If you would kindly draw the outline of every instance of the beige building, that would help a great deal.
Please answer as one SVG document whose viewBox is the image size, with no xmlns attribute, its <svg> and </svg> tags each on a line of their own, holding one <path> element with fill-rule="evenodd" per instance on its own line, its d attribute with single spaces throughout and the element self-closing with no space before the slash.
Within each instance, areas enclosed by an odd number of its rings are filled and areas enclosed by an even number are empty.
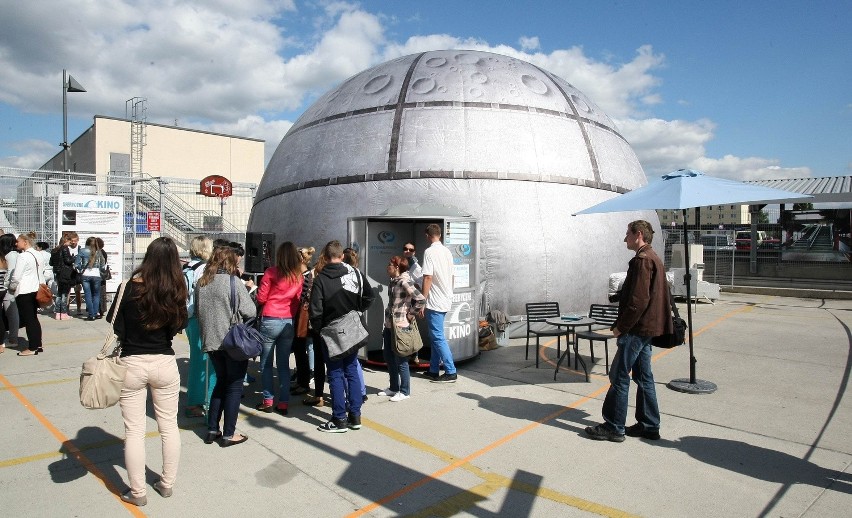
<svg viewBox="0 0 852 518">
<path fill-rule="evenodd" d="M 151 123 L 145 123 L 144 128 L 141 162 L 133 170 L 143 172 L 153 177 L 181 178 L 199 180 L 210 175 L 221 175 L 234 182 L 259 183 L 264 171 L 264 140 L 235 136 Z M 131 120 L 96 115 L 92 126 L 71 143 L 68 152 L 68 169 L 73 172 L 94 173 L 99 177 L 114 172 L 128 172 L 131 153 Z M 60 152 L 39 169 L 45 170 L 63 171 L 64 153 Z"/>
<path fill-rule="evenodd" d="M 701 208 L 700 216 L 702 225 L 743 225 L 752 223 L 749 211 L 749 205 L 715 205 L 702 207 Z M 681 209 L 671 210 L 656 210 L 660 221 L 661 227 L 671 226 L 673 222 L 677 225 L 683 223 L 683 215 Z M 694 209 L 687 209 L 687 215 L 690 224 L 694 224 Z"/>
<path fill-rule="evenodd" d="M 57 240 L 56 211 L 58 194 L 93 194 L 119 196 L 125 198 L 126 216 L 125 232 L 134 232 L 133 240 L 138 246 L 129 246 L 127 251 L 144 250 L 148 239 L 162 235 L 169 235 L 185 248 L 194 235 L 206 234 L 242 242 L 256 189 L 264 173 L 264 140 L 96 115 L 92 125 L 68 146 L 67 171 L 63 173 L 65 158 L 60 151 L 18 186 L 14 224 L 21 228 L 36 228 L 50 243 Z M 230 196 L 223 198 L 204 196 L 201 180 L 212 175 L 224 177 L 232 183 Z M 160 230 L 151 232 L 146 226 L 146 219 L 151 212 L 159 214 Z"/>
</svg>

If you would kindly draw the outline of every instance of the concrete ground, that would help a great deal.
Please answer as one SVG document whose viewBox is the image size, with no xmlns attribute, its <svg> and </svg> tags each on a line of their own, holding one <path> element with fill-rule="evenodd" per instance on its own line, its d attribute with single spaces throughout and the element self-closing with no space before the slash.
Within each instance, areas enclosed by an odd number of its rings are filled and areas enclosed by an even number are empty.
<svg viewBox="0 0 852 518">
<path fill-rule="evenodd" d="M 364 369 L 370 397 L 363 409 L 363 429 L 342 434 L 324 434 L 315 429 L 330 415 L 330 407 L 310 408 L 295 402 L 288 417 L 255 412 L 258 384 L 248 387 L 238 426 L 250 441 L 228 449 L 202 443 L 203 421 L 181 417 L 183 451 L 174 496 L 165 500 L 149 488 L 147 507 L 126 506 L 115 495 L 126 488 L 122 441 L 123 427 L 119 409 L 85 410 L 77 402 L 80 364 L 100 348 L 107 323 L 43 319 L 45 354 L 20 358 L 9 348 L 0 357 L 0 401 L 4 434 L 0 447 L 0 508 L 3 516 L 295 516 L 618 516 L 769 516 L 800 517 L 848 516 L 852 503 L 852 402 L 848 396 L 852 346 L 852 301 L 807 299 L 725 292 L 715 305 L 700 303 L 693 317 L 698 378 L 719 385 L 712 395 L 690 395 L 666 389 L 666 381 L 689 376 L 688 347 L 656 351 L 654 367 L 663 419 L 661 441 L 628 438 L 624 443 L 596 442 L 584 437 L 583 428 L 600 420 L 600 408 L 607 386 L 600 344 L 590 384 L 579 372 L 563 369 L 554 381 L 555 342 L 547 342 L 541 369 L 525 358 L 523 338 L 460 365 L 457 384 L 432 384 L 415 374 L 411 399 L 396 403 L 374 394 L 388 385 L 386 372 Z M 161 461 L 155 422 L 149 419 L 147 449 L 149 482 L 156 480 Z M 186 369 L 187 343 L 180 334 L 175 345 L 182 370 Z M 588 358 L 588 343 L 580 351 Z"/>
</svg>

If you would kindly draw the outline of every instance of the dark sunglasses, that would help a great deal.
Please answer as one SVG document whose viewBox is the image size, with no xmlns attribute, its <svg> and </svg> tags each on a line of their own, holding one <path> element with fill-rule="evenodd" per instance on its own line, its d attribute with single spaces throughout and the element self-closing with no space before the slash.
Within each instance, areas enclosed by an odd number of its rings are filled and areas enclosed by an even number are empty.
<svg viewBox="0 0 852 518">
<path fill-rule="evenodd" d="M 413 252 L 416 250 L 413 248 L 407 248 L 407 247 L 403 249 L 406 252 Z"/>
</svg>

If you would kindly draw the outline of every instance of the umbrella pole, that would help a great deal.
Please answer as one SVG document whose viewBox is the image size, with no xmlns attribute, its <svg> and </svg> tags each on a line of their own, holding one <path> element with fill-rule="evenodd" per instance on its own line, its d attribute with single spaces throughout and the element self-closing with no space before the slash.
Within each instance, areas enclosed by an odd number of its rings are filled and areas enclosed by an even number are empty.
<svg viewBox="0 0 852 518">
<path fill-rule="evenodd" d="M 687 209 L 683 209 L 683 234 L 685 271 L 684 280 L 686 288 L 688 338 L 690 362 L 690 379 L 681 378 L 670 381 L 667 385 L 670 389 L 681 392 L 693 394 L 708 394 L 714 392 L 718 387 L 712 382 L 696 379 L 696 359 L 694 353 L 694 343 L 692 319 L 691 292 L 691 272 L 689 258 L 688 233 L 687 226 Z"/>
</svg>

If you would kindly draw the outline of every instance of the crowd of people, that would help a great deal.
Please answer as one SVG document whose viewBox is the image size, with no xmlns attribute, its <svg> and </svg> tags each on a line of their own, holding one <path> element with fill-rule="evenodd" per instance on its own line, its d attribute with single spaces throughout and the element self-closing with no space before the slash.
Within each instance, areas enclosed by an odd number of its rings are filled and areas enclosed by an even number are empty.
<svg viewBox="0 0 852 518">
<path fill-rule="evenodd" d="M 75 289 L 78 313 L 83 301 L 80 291 L 84 292 L 87 316 L 85 320 L 91 321 L 102 318 L 106 303 L 105 298 L 101 296 L 107 278 L 111 275 L 103 240 L 97 237 L 89 237 L 84 246 L 79 246 L 79 237 L 76 232 L 65 232 L 57 245 L 52 250 L 48 242 L 36 241 L 36 232 L 23 233 L 17 236 L 0 231 L 0 294 L 3 298 L 0 319 L 0 354 L 8 347 L 20 349 L 17 356 L 33 356 L 44 353 L 39 318 L 40 310 L 45 304 L 39 304 L 36 295 L 43 284 L 51 290 L 52 303 L 48 303 L 44 315 L 52 308 L 53 317 L 58 320 L 70 319 L 69 308 L 70 292 Z M 26 346 L 19 346 L 19 331 L 23 327 L 26 331 Z"/>
<path fill-rule="evenodd" d="M 265 270 L 258 285 L 240 270 L 241 245 L 199 235 L 191 241 L 189 262 L 181 263 L 175 242 L 167 236 L 152 240 L 140 265 L 132 272 L 106 316 L 121 341 L 120 357 L 127 371 L 119 403 L 125 427 L 125 459 L 130 489 L 120 497 L 128 504 L 146 505 L 145 463 L 146 403 L 149 390 L 162 443 L 162 473 L 152 487 L 163 497 L 172 496 L 182 447 L 177 422 L 181 381 L 172 339 L 185 329 L 190 348 L 185 416 L 206 418 L 205 443 L 228 447 L 247 442 L 248 436 L 235 429 L 250 360 L 233 355 L 222 343 L 234 322 L 256 319 L 262 342 L 259 361 L 261 394 L 256 410 L 288 416 L 292 395 L 304 395 L 304 405 L 325 406 L 324 385 L 328 380 L 331 417 L 317 429 L 322 432 L 339 433 L 361 429 L 361 409 L 367 395 L 357 347 L 344 355 L 331 356 L 321 330 L 353 311 L 364 314 L 378 296 L 358 266 L 358 252 L 335 241 L 326 243 L 312 266 L 315 249 L 284 242 L 277 249 L 273 264 Z M 663 264 L 650 246 L 654 232 L 646 221 L 630 223 L 624 241 L 636 254 L 630 265 L 614 330 L 619 346 L 609 375 L 612 383 L 603 406 L 604 423 L 585 429 L 591 439 L 621 442 L 626 435 L 658 440 L 660 421 L 650 366 L 650 337 L 672 331 Z M 426 227 L 427 248 L 421 265 L 412 242 L 387 263 L 388 304 L 384 311 L 383 354 L 388 370 L 389 386 L 377 394 L 398 403 L 411 397 L 409 356 L 399 356 L 394 347 L 394 335 L 423 318 L 431 348 L 430 366 L 423 376 L 434 383 L 453 383 L 458 379 L 452 353 L 443 332 L 445 313 L 450 310 L 453 290 L 452 254 L 441 242 L 441 226 L 432 223 Z M 88 321 L 102 317 L 102 272 L 108 267 L 102 241 L 92 237 L 80 248 L 77 234 L 69 231 L 52 251 L 29 234 L 0 236 L 0 280 L 3 287 L 3 324 L 8 331 L 7 343 L 16 344 L 18 327 L 26 328 L 28 347 L 17 354 L 27 356 L 43 353 L 36 294 L 49 266 L 57 287 L 54 310 L 57 320 L 67 318 L 69 291 L 82 282 Z M 630 372 L 638 385 L 635 425 L 625 426 Z M 290 369 L 290 354 L 295 355 L 295 374 Z"/>
</svg>

